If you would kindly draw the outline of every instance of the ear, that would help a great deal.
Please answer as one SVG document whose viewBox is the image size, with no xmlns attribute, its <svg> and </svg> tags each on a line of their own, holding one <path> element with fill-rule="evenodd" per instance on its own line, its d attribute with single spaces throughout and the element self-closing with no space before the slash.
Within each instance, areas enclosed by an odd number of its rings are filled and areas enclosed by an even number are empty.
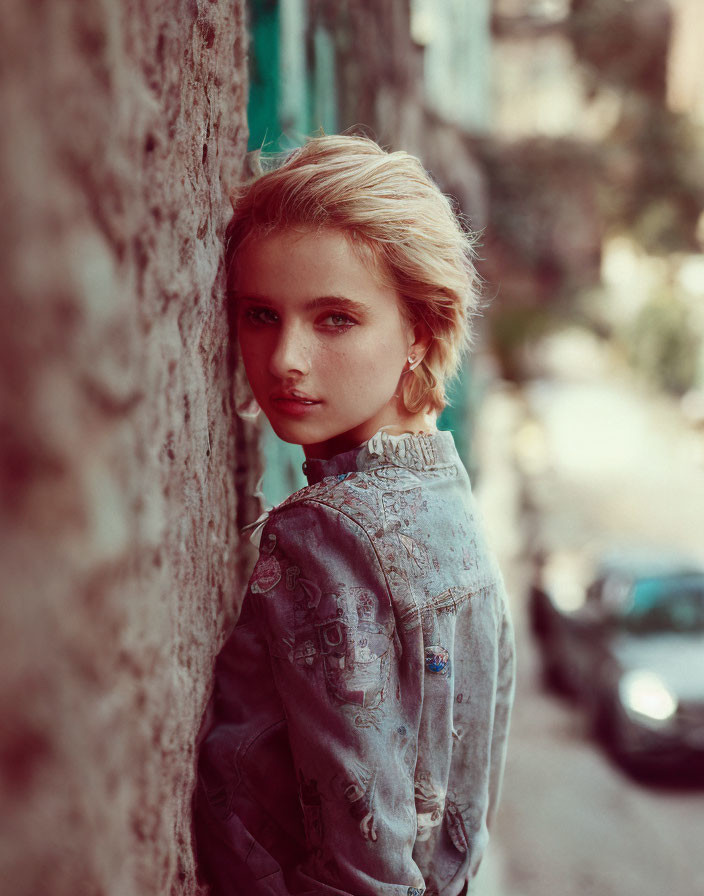
<svg viewBox="0 0 704 896">
<path fill-rule="evenodd" d="M 417 321 L 409 330 L 409 336 L 408 357 L 415 359 L 411 369 L 423 360 L 433 341 L 433 337 L 429 327 L 424 321 Z"/>
</svg>

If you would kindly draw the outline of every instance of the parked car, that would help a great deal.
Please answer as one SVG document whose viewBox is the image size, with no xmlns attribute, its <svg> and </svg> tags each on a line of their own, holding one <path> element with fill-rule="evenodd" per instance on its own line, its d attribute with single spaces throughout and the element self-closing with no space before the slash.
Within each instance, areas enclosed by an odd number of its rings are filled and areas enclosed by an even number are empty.
<svg viewBox="0 0 704 896">
<path fill-rule="evenodd" d="M 541 562 L 530 596 L 529 609 L 531 624 L 540 646 L 544 679 L 549 686 L 573 698 L 586 710 L 596 732 L 620 762 L 634 772 L 673 771 L 704 778 L 704 567 L 680 558 L 654 552 L 614 551 L 601 557 L 588 578 L 583 565 L 566 555 L 554 555 Z"/>
</svg>

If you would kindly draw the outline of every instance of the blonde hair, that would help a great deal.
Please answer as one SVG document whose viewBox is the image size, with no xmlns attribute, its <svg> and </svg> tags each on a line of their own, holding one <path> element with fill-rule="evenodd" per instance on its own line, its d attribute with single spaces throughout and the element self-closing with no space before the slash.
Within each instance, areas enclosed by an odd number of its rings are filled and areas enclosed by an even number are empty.
<svg viewBox="0 0 704 896">
<path fill-rule="evenodd" d="M 347 234 L 353 244 L 369 247 L 383 278 L 397 290 L 410 323 L 424 322 L 432 336 L 431 344 L 420 365 L 403 377 L 403 399 L 408 411 L 441 410 L 446 405 L 445 385 L 459 368 L 462 353 L 469 343 L 469 323 L 478 303 L 478 278 L 473 264 L 474 242 L 451 203 L 432 180 L 417 158 L 404 152 L 386 152 L 370 139 L 356 136 L 323 136 L 310 139 L 304 146 L 291 152 L 279 166 L 238 187 L 231 196 L 234 212 L 226 233 L 226 255 L 229 282 L 240 251 L 253 237 L 292 226 L 335 228 Z"/>
</svg>

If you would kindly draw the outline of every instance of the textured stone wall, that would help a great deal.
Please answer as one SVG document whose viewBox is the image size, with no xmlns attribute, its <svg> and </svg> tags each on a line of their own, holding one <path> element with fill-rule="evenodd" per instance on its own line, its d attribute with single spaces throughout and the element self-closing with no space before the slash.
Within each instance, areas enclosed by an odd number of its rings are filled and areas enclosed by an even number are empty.
<svg viewBox="0 0 704 896">
<path fill-rule="evenodd" d="M 193 745 L 207 691 L 213 655 L 233 618 L 242 580 L 238 526 L 255 512 L 244 498 L 254 474 L 253 435 L 233 412 L 233 367 L 222 287 L 220 240 L 228 209 L 224 185 L 239 173 L 244 153 L 246 91 L 243 0 L 123 0 L 39 2 L 7 0 L 0 30 L 0 499 L 0 879 L 2 892 L 16 896 L 183 894 L 197 892 L 190 840 L 190 795 L 193 783 Z"/>
</svg>

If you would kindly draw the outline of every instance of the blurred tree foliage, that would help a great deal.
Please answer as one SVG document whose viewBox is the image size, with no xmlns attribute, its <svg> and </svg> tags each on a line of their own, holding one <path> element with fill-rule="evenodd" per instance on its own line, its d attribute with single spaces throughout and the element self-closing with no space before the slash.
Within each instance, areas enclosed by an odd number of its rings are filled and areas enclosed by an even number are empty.
<svg viewBox="0 0 704 896">
<path fill-rule="evenodd" d="M 631 98 L 612 137 L 612 152 L 628 152 L 633 158 L 631 179 L 622 182 L 615 178 L 608 178 L 612 188 L 610 205 L 604 210 L 611 228 L 629 229 L 645 250 L 653 254 L 698 250 L 696 234 L 699 217 L 704 206 L 704 166 L 702 162 L 702 146 L 693 126 L 687 119 L 645 99 Z"/>
<path fill-rule="evenodd" d="M 489 186 L 489 224 L 485 237 L 486 256 L 481 269 L 489 282 L 500 284 L 501 303 L 520 306 L 551 303 L 579 288 L 593 283 L 599 272 L 604 223 L 599 197 L 602 181 L 601 162 L 590 145 L 578 140 L 539 137 L 514 141 L 475 140 L 473 149 L 486 173 Z"/>
<path fill-rule="evenodd" d="M 490 212 L 481 270 L 487 281 L 498 285 L 499 294 L 489 317 L 495 347 L 509 376 L 520 374 L 520 344 L 535 337 L 532 314 L 544 330 L 551 315 L 558 323 L 579 293 L 600 283 L 602 246 L 606 235 L 627 232 L 648 254 L 700 251 L 696 230 L 704 204 L 704 155 L 701 134 L 687 117 L 673 112 L 666 105 L 667 68 L 672 12 L 668 0 L 572 0 L 570 15 L 560 22 L 537 20 L 535 14 L 495 19 L 494 36 L 535 40 L 538 53 L 542 36 L 561 33 L 572 45 L 588 101 L 605 92 L 619 101 L 615 124 L 600 142 L 576 138 L 469 139 L 487 174 Z M 691 337 L 683 330 L 682 306 L 664 309 L 671 297 L 662 297 L 644 312 L 633 338 L 634 357 L 670 390 L 679 391 L 691 375 Z"/>
<path fill-rule="evenodd" d="M 526 378 L 526 373 L 530 366 L 525 349 L 532 343 L 536 343 L 546 336 L 569 323 L 569 316 L 563 307 L 545 306 L 534 308 L 502 305 L 493 312 L 491 320 L 491 332 L 492 346 L 504 378 L 511 381 L 520 382 Z"/>
<path fill-rule="evenodd" d="M 572 0 L 571 13 L 565 20 L 565 32 L 572 42 L 578 58 L 588 65 L 599 81 L 625 90 L 639 92 L 664 104 L 666 89 L 667 56 L 671 25 L 671 5 L 664 0 Z"/>
<path fill-rule="evenodd" d="M 606 140 L 595 148 L 600 158 L 603 181 L 609 189 L 601 191 L 604 224 L 609 229 L 629 229 L 646 251 L 656 254 L 697 249 L 696 228 L 704 202 L 704 171 L 701 136 L 687 117 L 670 111 L 666 104 L 667 68 L 672 12 L 668 0 L 572 0 L 572 13 L 565 21 L 565 31 L 581 64 L 588 91 L 593 95 L 605 88 L 616 90 L 621 99 L 621 113 L 613 130 Z"/>
<path fill-rule="evenodd" d="M 640 370 L 655 384 L 676 395 L 682 395 L 695 384 L 699 346 L 699 337 L 692 327 L 691 314 L 687 304 L 672 291 L 664 291 L 655 296 L 641 309 L 629 335 L 629 359 L 635 368 Z"/>
</svg>

